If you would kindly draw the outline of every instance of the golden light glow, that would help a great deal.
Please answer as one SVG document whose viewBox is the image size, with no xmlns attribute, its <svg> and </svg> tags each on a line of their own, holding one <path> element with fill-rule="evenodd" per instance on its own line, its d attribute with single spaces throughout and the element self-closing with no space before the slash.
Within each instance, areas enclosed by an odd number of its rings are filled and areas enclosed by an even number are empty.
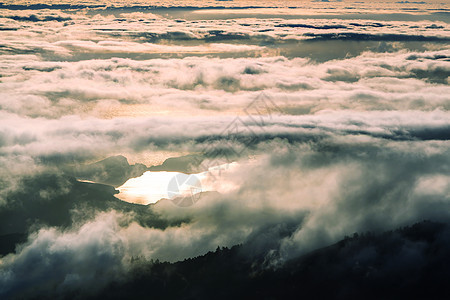
<svg viewBox="0 0 450 300">
<path fill-rule="evenodd" d="M 169 186 L 170 181 L 175 177 L 184 173 L 176 172 L 156 172 L 148 171 L 139 177 L 130 179 L 121 186 L 117 188 L 120 192 L 115 197 L 127 202 L 146 205 L 151 203 L 155 203 L 159 200 L 164 199 L 172 199 L 177 197 L 188 196 L 193 193 L 212 191 L 216 191 L 222 193 L 230 192 L 238 188 L 237 184 L 230 180 L 230 173 L 236 170 L 239 164 L 235 163 L 225 164 L 210 168 L 209 171 L 193 174 L 200 182 L 201 189 L 193 189 L 188 185 L 180 185 L 175 196 L 173 191 Z"/>
</svg>

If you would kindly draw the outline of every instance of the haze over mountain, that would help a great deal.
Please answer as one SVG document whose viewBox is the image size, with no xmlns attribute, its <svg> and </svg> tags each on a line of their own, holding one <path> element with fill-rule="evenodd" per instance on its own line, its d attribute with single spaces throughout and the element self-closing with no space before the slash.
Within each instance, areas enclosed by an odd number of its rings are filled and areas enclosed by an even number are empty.
<svg viewBox="0 0 450 300">
<path fill-rule="evenodd" d="M 0 7 L 0 299 L 144 298 L 169 299 L 254 298 L 271 299 L 290 298 L 447 299 L 450 204 L 450 31 L 449 7 L 446 1 L 285 1 L 269 0 L 199 1 L 38 1 L 4 0 Z M 163 195 L 159 201 L 142 202 L 138 196 L 143 186 Z M 124 185 L 128 188 L 126 202 L 119 192 Z M 146 172 L 156 176 L 146 187 Z M 142 185 L 127 185 L 130 179 Z"/>
</svg>

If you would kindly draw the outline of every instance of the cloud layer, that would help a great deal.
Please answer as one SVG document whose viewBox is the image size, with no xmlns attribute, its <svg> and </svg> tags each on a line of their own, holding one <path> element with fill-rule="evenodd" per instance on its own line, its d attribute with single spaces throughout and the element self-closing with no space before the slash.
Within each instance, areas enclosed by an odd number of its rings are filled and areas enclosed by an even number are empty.
<svg viewBox="0 0 450 300">
<path fill-rule="evenodd" d="M 419 10 L 403 11 L 396 18 L 374 12 L 370 5 L 359 17 L 346 9 L 347 3 L 336 3 L 334 14 L 327 13 L 330 3 L 307 3 L 321 8 L 313 13 L 300 3 L 297 8 L 242 8 L 247 2 L 234 1 L 242 9 L 166 9 L 161 2 L 154 9 L 93 7 L 91 2 L 80 3 L 83 7 L 37 6 L 0 6 L 0 214 L 15 216 L 28 208 L 43 207 L 49 210 L 33 209 L 28 219 L 26 213 L 0 228 L 2 233 L 29 236 L 14 252 L 0 258 L 0 295 L 19 298 L 50 290 L 62 297 L 84 291 L 83 297 L 93 295 L 112 281 L 127 275 L 136 258 L 174 262 L 203 254 L 220 246 L 243 244 L 244 254 L 263 263 L 262 268 L 277 268 L 290 259 L 335 242 L 354 232 L 389 230 L 425 219 L 449 222 L 450 169 L 449 77 L 450 71 L 449 27 L 445 15 L 435 14 L 430 3 Z M 147 169 L 198 172 L 233 161 L 237 167 L 221 172 L 217 167 L 210 172 L 209 184 L 222 187 L 219 193 L 207 193 L 194 205 L 183 209 L 166 200 L 149 206 L 131 205 L 113 197 L 113 187 L 77 182 L 73 176 L 90 173 L 117 186 Z M 422 3 L 394 3 L 390 13 Z M 110 169 L 94 162 L 114 155 Z M 157 167 L 168 156 L 180 161 L 180 170 L 172 159 Z M 133 160 L 136 170 L 120 154 Z M 69 220 L 49 222 L 58 216 Z M 215 1 L 202 6 L 225 4 Z M 275 2 L 265 2 L 260 6 L 271 6 Z M 201 5 L 196 0 L 186 5 Z"/>
</svg>

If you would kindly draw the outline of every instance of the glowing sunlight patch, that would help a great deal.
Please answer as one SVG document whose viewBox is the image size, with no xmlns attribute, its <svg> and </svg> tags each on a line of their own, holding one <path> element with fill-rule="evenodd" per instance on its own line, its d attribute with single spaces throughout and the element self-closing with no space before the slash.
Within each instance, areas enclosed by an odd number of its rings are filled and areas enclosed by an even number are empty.
<svg viewBox="0 0 450 300">
<path fill-rule="evenodd" d="M 155 203 L 159 200 L 164 199 L 173 199 L 179 197 L 183 197 L 200 193 L 200 192 L 213 191 L 224 193 L 234 190 L 239 186 L 228 180 L 226 174 L 232 171 L 237 167 L 238 163 L 232 163 L 226 165 L 210 168 L 207 172 L 203 172 L 194 174 L 186 174 L 178 172 L 165 172 L 167 171 L 157 172 L 147 171 L 141 176 L 136 178 L 132 178 L 127 181 L 121 186 L 117 188 L 119 192 L 115 197 L 127 202 L 139 204 L 146 204 Z M 219 170 L 221 174 L 218 174 Z"/>
</svg>

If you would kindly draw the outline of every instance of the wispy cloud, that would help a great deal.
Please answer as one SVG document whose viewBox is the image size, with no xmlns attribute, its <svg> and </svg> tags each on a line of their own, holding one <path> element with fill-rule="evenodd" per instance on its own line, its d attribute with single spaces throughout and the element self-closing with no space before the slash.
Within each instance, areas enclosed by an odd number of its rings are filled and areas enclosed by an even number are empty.
<svg viewBox="0 0 450 300">
<path fill-rule="evenodd" d="M 126 276 L 133 257 L 174 261 L 203 254 L 218 247 L 244 243 L 246 251 L 262 257 L 266 267 L 277 266 L 291 258 L 337 241 L 346 235 L 367 230 L 387 230 L 425 219 L 449 221 L 449 94 L 450 58 L 448 24 L 431 4 L 391 3 L 377 13 L 372 6 L 358 15 L 344 2 L 298 4 L 294 9 L 285 7 L 249 9 L 241 1 L 233 1 L 234 10 L 222 10 L 223 1 L 215 1 L 213 9 L 197 0 L 182 8 L 117 6 L 107 8 L 94 3 L 23 6 L 19 3 L 0 5 L 0 212 L 7 217 L 1 232 L 28 235 L 27 241 L 7 256 L 0 258 L 0 294 L 27 297 L 37 291 L 55 290 L 56 297 L 81 290 L 89 297 L 112 281 Z M 147 207 L 126 203 L 114 198 L 113 187 L 77 182 L 72 169 L 114 155 L 130 157 L 179 156 L 188 154 L 208 160 L 215 160 L 203 152 L 210 147 L 222 152 L 245 149 L 232 157 L 237 166 L 222 173 L 211 186 L 225 183 L 234 188 L 206 194 L 193 207 L 181 208 L 166 200 Z M 278 106 L 275 114 L 248 115 L 245 109 L 262 92 Z M 143 172 L 126 175 L 114 158 L 108 170 L 99 168 L 99 178 L 107 178 L 109 169 L 121 174 L 120 182 Z M 48 222 L 53 209 L 63 214 L 66 222 Z M 318 11 L 304 15 L 308 6 L 317 7 Z M 50 207 L 27 213 L 26 207 Z M 192 164 L 192 172 L 205 171 Z M 424 7 L 410 12 L 411 5 Z M 119 157 L 123 164 L 129 167 L 125 158 Z"/>
</svg>

